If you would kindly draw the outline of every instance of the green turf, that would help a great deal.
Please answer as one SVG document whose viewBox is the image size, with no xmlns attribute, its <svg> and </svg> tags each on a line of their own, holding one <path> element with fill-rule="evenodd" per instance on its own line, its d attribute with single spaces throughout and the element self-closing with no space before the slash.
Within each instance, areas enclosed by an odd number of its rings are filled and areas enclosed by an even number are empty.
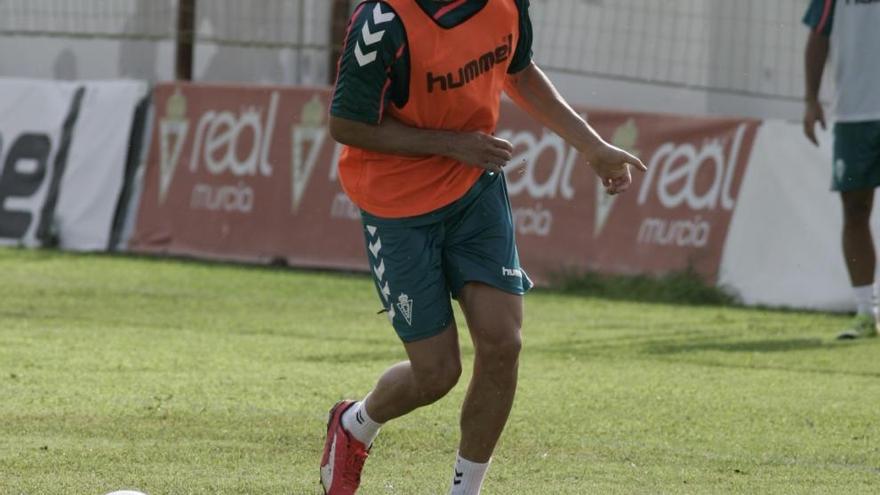
<svg viewBox="0 0 880 495">
<path fill-rule="evenodd" d="M 315 494 L 326 411 L 338 398 L 364 395 L 383 368 L 404 356 L 379 307 L 369 278 L 191 263 L 0 249 L 0 494 L 100 494 L 128 486 L 152 494 Z M 829 340 L 847 319 L 833 315 L 631 303 L 539 292 L 527 297 L 520 390 L 508 428 L 496 454 L 483 494 L 657 494 L 661 493 L 826 494 L 879 493 L 880 477 L 880 339 L 841 345 Z M 444 400 L 387 426 L 377 441 L 364 474 L 363 494 L 446 494 L 457 442 L 457 412 L 464 389 L 463 382 Z M 462 334 L 467 372 L 472 348 Z"/>
</svg>

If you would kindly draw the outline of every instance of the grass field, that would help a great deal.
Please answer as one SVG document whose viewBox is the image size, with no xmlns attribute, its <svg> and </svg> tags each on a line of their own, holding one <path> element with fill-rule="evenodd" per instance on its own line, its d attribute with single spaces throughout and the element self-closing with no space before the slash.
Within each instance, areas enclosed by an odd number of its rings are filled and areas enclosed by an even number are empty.
<svg viewBox="0 0 880 495">
<path fill-rule="evenodd" d="M 318 494 L 318 464 L 327 409 L 339 398 L 363 396 L 384 367 L 403 357 L 402 349 L 382 315 L 369 278 L 206 264 L 0 249 L 0 494 L 100 494 L 128 486 L 151 494 Z M 483 494 L 835 494 L 880 493 L 880 340 L 841 344 L 829 340 L 847 319 L 832 315 L 622 302 L 538 292 L 527 297 L 520 389 L 509 426 L 494 459 Z M 457 410 L 465 388 L 462 382 L 446 399 L 387 426 L 378 439 L 364 473 L 363 494 L 445 494 L 457 445 Z M 468 339 L 462 333 L 467 376 L 471 353 Z"/>
</svg>

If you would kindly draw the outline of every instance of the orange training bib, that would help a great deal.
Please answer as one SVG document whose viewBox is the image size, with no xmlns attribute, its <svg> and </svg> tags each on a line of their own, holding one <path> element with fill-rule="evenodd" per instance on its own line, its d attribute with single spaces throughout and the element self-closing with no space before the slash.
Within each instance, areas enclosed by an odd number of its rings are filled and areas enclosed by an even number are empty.
<svg viewBox="0 0 880 495">
<path fill-rule="evenodd" d="M 385 8 L 390 6 L 399 17 L 406 29 L 410 56 L 410 85 L 409 100 L 403 108 L 389 107 L 389 114 L 408 126 L 436 130 L 494 132 L 499 118 L 500 100 L 519 35 L 519 15 L 514 0 L 489 0 L 486 6 L 470 19 L 450 29 L 443 28 L 413 0 L 384 0 Z M 442 156 L 406 157 L 374 152 L 345 146 L 340 157 L 339 170 L 342 187 L 356 205 L 375 216 L 390 218 L 400 218 L 420 215 L 448 205 L 463 196 L 484 171 Z"/>
</svg>

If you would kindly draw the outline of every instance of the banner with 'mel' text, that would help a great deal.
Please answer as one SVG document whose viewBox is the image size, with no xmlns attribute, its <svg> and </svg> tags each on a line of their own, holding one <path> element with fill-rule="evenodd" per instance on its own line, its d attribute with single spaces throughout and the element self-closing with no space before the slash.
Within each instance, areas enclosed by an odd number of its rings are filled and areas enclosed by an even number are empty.
<svg viewBox="0 0 880 495">
<path fill-rule="evenodd" d="M 113 230 L 113 223 L 124 182 L 126 161 L 131 142 L 136 109 L 148 92 L 147 83 L 136 81 L 82 81 L 76 82 L 3 78 L 0 82 L 0 245 L 18 245 L 33 247 L 57 245 L 63 249 L 97 251 L 108 249 Z"/>
</svg>

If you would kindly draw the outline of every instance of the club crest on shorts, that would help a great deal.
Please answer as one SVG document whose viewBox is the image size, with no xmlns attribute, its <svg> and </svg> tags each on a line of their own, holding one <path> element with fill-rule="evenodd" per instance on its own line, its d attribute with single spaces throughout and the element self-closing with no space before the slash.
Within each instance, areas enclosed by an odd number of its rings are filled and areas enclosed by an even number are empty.
<svg viewBox="0 0 880 495">
<path fill-rule="evenodd" d="M 401 293 L 398 299 L 397 307 L 398 307 L 405 319 L 408 325 L 412 326 L 412 318 L 413 300 L 409 298 L 409 296 L 404 293 Z"/>
</svg>

